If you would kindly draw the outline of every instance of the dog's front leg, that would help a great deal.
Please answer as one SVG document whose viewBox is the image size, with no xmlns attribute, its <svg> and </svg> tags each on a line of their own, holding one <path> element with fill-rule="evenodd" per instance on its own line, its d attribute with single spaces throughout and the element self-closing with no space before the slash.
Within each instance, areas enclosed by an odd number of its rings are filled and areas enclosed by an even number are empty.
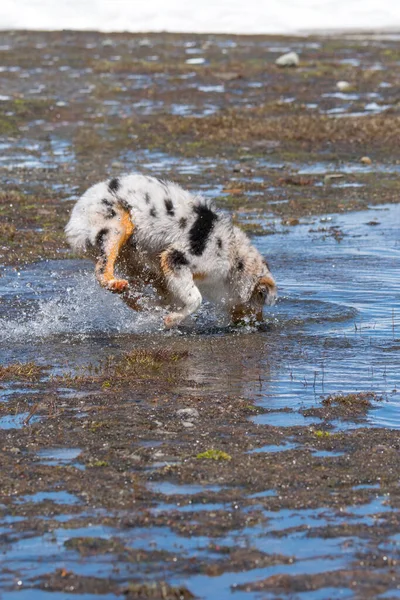
<svg viewBox="0 0 400 600">
<path fill-rule="evenodd" d="M 160 255 L 160 264 L 164 276 L 167 289 L 181 309 L 178 311 L 167 315 L 164 320 L 166 328 L 170 328 L 179 324 L 187 317 L 195 312 L 201 304 L 202 298 L 200 291 L 193 281 L 193 276 L 189 266 L 189 261 L 183 252 L 176 248 L 169 248 Z"/>
</svg>

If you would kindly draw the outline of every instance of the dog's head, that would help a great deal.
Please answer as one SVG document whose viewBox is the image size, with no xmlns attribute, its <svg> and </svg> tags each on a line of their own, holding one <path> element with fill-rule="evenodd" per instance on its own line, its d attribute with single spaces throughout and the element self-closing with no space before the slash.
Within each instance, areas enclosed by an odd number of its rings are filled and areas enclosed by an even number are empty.
<svg viewBox="0 0 400 600">
<path fill-rule="evenodd" d="M 255 307 L 256 310 L 262 310 L 264 305 L 272 305 L 275 303 L 277 296 L 277 290 L 275 281 L 269 270 L 268 264 L 264 261 L 265 268 L 263 273 L 257 277 L 250 299 L 250 304 Z"/>
<path fill-rule="evenodd" d="M 253 284 L 248 301 L 234 308 L 236 315 L 241 313 L 241 318 L 246 316 L 258 321 L 262 321 L 263 315 L 263 307 L 266 305 L 272 305 L 275 303 L 277 296 L 277 290 L 275 281 L 270 272 L 266 261 L 263 261 L 263 268 L 257 275 Z"/>
<path fill-rule="evenodd" d="M 248 316 L 262 320 L 262 312 L 264 305 L 273 305 L 277 297 L 277 290 L 275 281 L 270 271 L 268 263 L 261 255 L 256 248 L 248 242 L 243 244 L 243 239 L 240 235 L 239 257 L 234 268 L 236 272 L 233 281 L 237 294 L 237 299 L 234 305 L 232 313 L 235 320 Z"/>
</svg>

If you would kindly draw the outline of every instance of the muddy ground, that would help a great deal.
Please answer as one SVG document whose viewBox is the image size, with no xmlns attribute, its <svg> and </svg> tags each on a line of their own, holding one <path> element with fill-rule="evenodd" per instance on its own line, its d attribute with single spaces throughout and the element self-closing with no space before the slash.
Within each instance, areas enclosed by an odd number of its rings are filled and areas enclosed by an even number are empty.
<svg viewBox="0 0 400 600">
<path fill-rule="evenodd" d="M 26 331 L 11 349 L 8 341 L 2 348 L 3 364 L 0 368 L 0 441 L 1 455 L 0 544 L 4 559 L 0 571 L 0 598 L 7 599 L 134 598 L 398 598 L 400 593 L 400 436 L 395 426 L 374 427 L 367 416 L 397 393 L 395 376 L 361 391 L 330 393 L 304 377 L 303 395 L 313 401 L 296 412 L 284 405 L 273 412 L 283 418 L 303 416 L 308 425 L 268 425 L 271 409 L 260 393 L 269 377 L 267 327 L 261 337 L 250 332 L 241 336 L 224 329 L 180 336 L 103 336 L 101 357 L 82 352 L 74 337 L 43 337 L 41 351 Z M 216 199 L 250 234 L 293 237 L 305 222 L 313 235 L 339 245 L 345 234 L 342 227 L 326 224 L 325 215 L 396 203 L 400 200 L 398 142 L 400 134 L 399 74 L 400 54 L 397 35 L 289 38 L 277 37 L 0 32 L 0 132 L 1 136 L 0 255 L 3 279 L 30 266 L 73 259 L 62 234 L 74 198 L 99 179 L 134 169 L 168 177 Z M 272 361 L 284 363 L 302 336 L 289 332 L 286 337 L 273 334 Z M 300 53 L 300 67 L 279 70 L 274 59 L 290 48 Z M 18 296 L 10 304 L 5 283 L 0 304 L 4 320 L 19 314 Z M 385 320 L 392 352 L 398 352 L 398 313 Z M 50 358 L 52 343 L 56 353 L 65 342 L 64 360 Z M 380 223 L 365 212 L 363 221 L 374 230 Z M 336 351 L 344 354 L 348 338 L 342 337 Z M 348 81 L 348 91 L 338 91 L 337 81 Z M 327 336 L 324 344 L 337 344 L 336 338 Z"/>
</svg>

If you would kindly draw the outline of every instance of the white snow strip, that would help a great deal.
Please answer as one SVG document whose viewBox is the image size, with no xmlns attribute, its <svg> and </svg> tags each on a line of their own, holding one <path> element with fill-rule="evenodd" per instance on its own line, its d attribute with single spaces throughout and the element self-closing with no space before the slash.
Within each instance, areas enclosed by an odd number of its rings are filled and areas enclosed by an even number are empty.
<svg viewBox="0 0 400 600">
<path fill-rule="evenodd" d="M 84 30 L 146 32 L 155 31 L 259 34 L 266 33 L 292 33 L 300 31 L 339 29 L 370 29 L 400 28 L 400 0 L 200 0 L 15 0 L 1 0 L 0 5 L 0 29 L 35 29 L 56 30 L 67 29 Z"/>
</svg>

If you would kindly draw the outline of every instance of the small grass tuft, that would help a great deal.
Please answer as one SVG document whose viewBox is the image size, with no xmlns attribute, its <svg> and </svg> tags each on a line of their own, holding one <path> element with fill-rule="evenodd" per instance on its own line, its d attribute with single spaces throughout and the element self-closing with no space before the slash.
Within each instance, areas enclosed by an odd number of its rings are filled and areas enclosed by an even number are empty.
<svg viewBox="0 0 400 600">
<path fill-rule="evenodd" d="M 186 587 L 180 586 L 172 586 L 165 582 L 146 582 L 144 583 L 130 583 L 123 591 L 124 595 L 129 599 L 133 599 L 154 600 L 158 600 L 162 598 L 164 600 L 190 600 L 196 598 Z"/>
<path fill-rule="evenodd" d="M 111 540 L 95 537 L 77 537 L 69 539 L 64 542 L 65 547 L 70 550 L 74 550 L 85 556 L 93 554 L 98 555 L 108 553 L 114 553 L 117 551 L 122 551 L 124 547 L 121 543 L 115 540 Z"/>
<path fill-rule="evenodd" d="M 313 433 L 315 436 L 319 438 L 328 437 L 331 435 L 329 432 L 321 430 L 314 430 Z"/>
<path fill-rule="evenodd" d="M 368 408 L 373 406 L 372 401 L 382 401 L 383 397 L 373 392 L 361 392 L 359 393 L 352 393 L 344 395 L 342 394 L 334 394 L 328 396 L 321 401 L 324 406 L 330 406 L 334 405 L 346 407 L 352 407 L 357 409 L 364 408 Z"/>
<path fill-rule="evenodd" d="M 70 385 L 74 385 L 88 383 L 96 383 L 100 384 L 103 390 L 109 390 L 134 381 L 146 380 L 149 377 L 163 377 L 164 381 L 175 381 L 174 372 L 170 373 L 168 378 L 164 370 L 188 356 L 188 352 L 184 351 L 155 350 L 139 349 L 125 354 L 119 357 L 111 356 L 98 365 L 89 364 L 76 374 L 66 373 L 61 376 L 54 377 L 53 380 L 56 384 L 62 383 Z"/>
<path fill-rule="evenodd" d="M 90 431 L 94 432 L 94 433 L 103 428 L 107 428 L 107 423 L 103 421 L 98 421 L 100 422 L 94 422 L 90 427 Z"/>
<path fill-rule="evenodd" d="M 95 468 L 108 467 L 109 465 L 109 463 L 107 461 L 103 460 L 94 460 L 87 463 L 87 467 L 91 468 Z"/>
<path fill-rule="evenodd" d="M 208 450 L 198 454 L 195 459 L 200 459 L 200 460 L 204 459 L 213 460 L 220 460 L 229 461 L 233 459 L 230 455 L 223 451 L 214 449 L 210 449 Z"/>
<path fill-rule="evenodd" d="M 0 365 L 0 380 L 19 379 L 31 381 L 37 381 L 43 375 L 44 367 L 42 367 L 33 362 L 27 363 L 17 363 L 11 364 L 6 366 Z"/>
</svg>

